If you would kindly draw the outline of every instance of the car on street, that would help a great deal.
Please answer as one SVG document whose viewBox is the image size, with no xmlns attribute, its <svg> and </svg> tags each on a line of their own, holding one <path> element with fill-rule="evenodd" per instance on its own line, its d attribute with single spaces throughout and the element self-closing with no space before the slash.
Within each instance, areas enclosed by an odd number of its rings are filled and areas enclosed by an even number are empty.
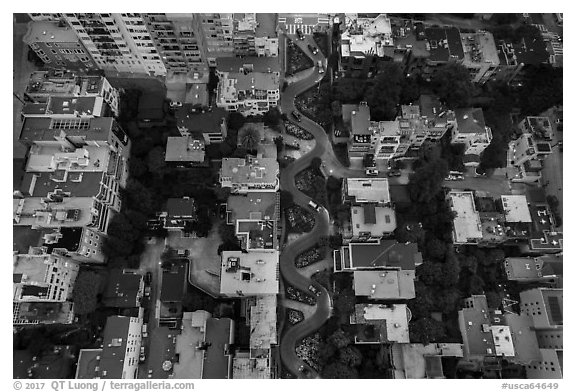
<svg viewBox="0 0 576 392">
<path fill-rule="evenodd" d="M 308 288 L 310 291 L 318 297 L 321 295 L 321 291 L 317 289 L 314 285 L 311 284 Z"/>
<path fill-rule="evenodd" d="M 464 176 L 460 175 L 450 175 L 444 179 L 447 181 L 459 181 L 464 180 Z"/>
<path fill-rule="evenodd" d="M 146 359 L 145 353 L 145 349 L 144 346 L 141 346 L 140 350 L 140 354 L 139 358 L 140 362 L 144 362 Z"/>
<path fill-rule="evenodd" d="M 305 38 L 305 37 L 301 30 L 300 29 L 296 29 L 296 33 L 299 40 L 304 40 Z"/>
<path fill-rule="evenodd" d="M 366 175 L 369 176 L 377 176 L 379 175 L 379 171 L 376 169 L 367 169 L 366 171 Z"/>
<path fill-rule="evenodd" d="M 150 285 L 152 281 L 152 272 L 149 271 L 145 273 L 144 281 L 146 285 Z"/>
<path fill-rule="evenodd" d="M 318 48 L 311 46 L 313 45 L 308 44 L 308 48 L 312 53 L 312 54 L 316 55 L 318 52 Z"/>
<path fill-rule="evenodd" d="M 143 324 L 142 329 L 142 337 L 144 338 L 148 337 L 147 325 L 149 324 Z"/>
<path fill-rule="evenodd" d="M 318 60 L 318 71 L 320 74 L 325 72 L 324 65 L 322 61 L 323 60 Z"/>
<path fill-rule="evenodd" d="M 151 292 L 151 288 L 150 286 L 146 286 L 144 289 L 144 296 L 146 297 L 150 297 Z"/>
<path fill-rule="evenodd" d="M 390 177 L 398 177 L 402 175 L 401 171 L 399 170 L 391 170 L 387 172 L 387 176 Z"/>
<path fill-rule="evenodd" d="M 320 211 L 321 207 L 316 203 L 314 201 L 310 200 L 308 204 L 309 206 L 317 211 Z"/>
<path fill-rule="evenodd" d="M 170 103 L 170 107 L 172 108 L 181 107 L 183 106 L 182 102 L 176 101 L 171 101 Z"/>
<path fill-rule="evenodd" d="M 296 110 L 292 111 L 292 114 L 298 122 L 300 122 L 302 118 L 301 114 L 297 111 Z"/>
</svg>

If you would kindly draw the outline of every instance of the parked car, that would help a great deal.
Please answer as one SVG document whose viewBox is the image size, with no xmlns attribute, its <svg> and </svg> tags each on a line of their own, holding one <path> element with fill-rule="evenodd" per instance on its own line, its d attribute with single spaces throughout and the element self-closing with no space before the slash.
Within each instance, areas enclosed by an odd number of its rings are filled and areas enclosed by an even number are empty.
<svg viewBox="0 0 576 392">
<path fill-rule="evenodd" d="M 304 40 L 305 38 L 305 37 L 301 30 L 300 29 L 296 29 L 296 33 L 299 40 Z"/>
<path fill-rule="evenodd" d="M 324 73 L 325 69 L 324 70 L 324 65 L 322 61 L 323 60 L 318 60 L 318 72 L 320 73 Z"/>
<path fill-rule="evenodd" d="M 151 288 L 150 286 L 146 286 L 144 290 L 144 296 L 146 297 L 150 297 L 151 292 Z"/>
<path fill-rule="evenodd" d="M 146 338 L 147 336 L 148 338 L 147 324 L 143 324 L 142 329 L 142 337 Z M 143 348 L 142 346 L 141 349 Z"/>
<path fill-rule="evenodd" d="M 311 46 L 313 45 L 308 44 L 308 46 L 307 46 L 310 51 L 315 55 L 318 53 L 318 48 Z"/>
<path fill-rule="evenodd" d="M 146 272 L 144 279 L 145 284 L 150 285 L 152 281 L 152 272 L 148 271 L 149 272 Z"/>
<path fill-rule="evenodd" d="M 309 206 L 317 211 L 320 211 L 321 207 L 316 203 L 314 201 L 310 200 L 308 204 Z"/>
<path fill-rule="evenodd" d="M 377 176 L 379 175 L 379 171 L 376 169 L 367 169 L 366 171 L 366 175 L 371 176 Z"/>
<path fill-rule="evenodd" d="M 292 114 L 298 122 L 300 122 L 302 118 L 301 114 L 297 111 L 295 109 L 292 113 Z"/>
<path fill-rule="evenodd" d="M 387 172 L 387 176 L 390 177 L 398 177 L 402 175 L 401 171 L 399 170 L 391 170 Z"/>
<path fill-rule="evenodd" d="M 314 285 L 311 284 L 308 288 L 310 291 L 318 297 L 321 295 L 321 291 L 317 289 Z"/>
<path fill-rule="evenodd" d="M 182 102 L 176 101 L 171 101 L 170 103 L 170 107 L 172 108 L 181 107 L 183 106 Z"/>
<path fill-rule="evenodd" d="M 144 346 L 141 346 L 140 350 L 140 354 L 139 358 L 140 362 L 144 362 L 146 359 L 145 353 L 145 349 Z"/>
</svg>

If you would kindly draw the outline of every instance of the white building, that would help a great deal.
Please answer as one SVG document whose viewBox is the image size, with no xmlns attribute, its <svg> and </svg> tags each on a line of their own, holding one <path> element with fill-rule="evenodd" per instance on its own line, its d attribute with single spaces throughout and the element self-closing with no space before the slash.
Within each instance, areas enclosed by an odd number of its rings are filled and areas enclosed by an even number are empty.
<svg viewBox="0 0 576 392">
<path fill-rule="evenodd" d="M 460 191 L 451 191 L 447 196 L 451 208 L 456 214 L 456 215 L 453 221 L 453 234 L 454 244 L 462 244 L 475 243 L 481 240 L 483 235 L 480 216 L 476 209 L 474 199 L 474 195 L 472 192 Z"/>
<path fill-rule="evenodd" d="M 486 126 L 482 109 L 478 108 L 468 108 L 464 109 L 455 109 L 456 123 L 452 131 L 452 144 L 465 144 L 464 155 L 474 159 L 468 159 L 469 165 L 476 166 L 480 163 L 480 155 L 488 146 L 492 140 L 492 133 L 490 128 Z"/>
<path fill-rule="evenodd" d="M 491 79 L 499 67 L 500 61 L 497 48 L 492 33 L 485 31 L 473 33 L 460 33 L 464 55 L 461 63 L 470 71 L 472 78 L 472 82 L 482 84 Z"/>
<path fill-rule="evenodd" d="M 276 192 L 279 188 L 279 166 L 277 160 L 273 158 L 256 158 L 249 156 L 246 158 L 222 158 L 222 166 L 220 170 L 220 183 L 222 187 L 232 188 L 231 193 L 237 193 L 260 192 Z"/>
<path fill-rule="evenodd" d="M 219 76 L 219 82 L 216 99 L 216 105 L 230 111 L 237 111 L 246 116 L 251 115 L 261 115 L 265 113 L 272 107 L 276 107 L 280 98 L 279 83 L 279 75 L 273 72 L 266 73 L 260 72 L 241 73 L 231 72 L 218 72 Z"/>
</svg>

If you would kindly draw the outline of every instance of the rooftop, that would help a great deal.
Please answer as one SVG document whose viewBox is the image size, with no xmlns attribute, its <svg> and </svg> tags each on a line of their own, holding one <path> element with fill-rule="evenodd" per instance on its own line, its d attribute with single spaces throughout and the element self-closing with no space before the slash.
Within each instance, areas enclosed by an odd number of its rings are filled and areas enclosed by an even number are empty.
<svg viewBox="0 0 576 392">
<path fill-rule="evenodd" d="M 68 42 L 71 43 L 78 43 L 79 41 L 78 37 L 73 29 L 70 29 L 67 25 L 65 26 L 59 27 L 59 22 L 41 21 L 32 21 L 28 23 L 28 30 L 26 34 L 23 38 L 23 41 L 28 44 L 37 42 L 62 43 Z"/>
<path fill-rule="evenodd" d="M 140 299 L 142 295 L 143 283 L 142 275 L 130 273 L 124 273 L 122 270 L 117 269 L 111 270 L 106 283 L 106 289 L 103 295 L 103 303 L 109 307 L 128 308 L 140 306 Z"/>
<path fill-rule="evenodd" d="M 501 198 L 506 222 L 523 222 L 527 223 L 532 222 L 532 220 L 526 197 L 525 195 L 502 195 Z"/>
<path fill-rule="evenodd" d="M 181 302 L 186 292 L 187 280 L 187 268 L 188 264 L 183 262 L 172 262 L 172 268 L 168 269 L 163 269 L 162 272 L 161 288 L 160 301 L 165 302 Z"/>
<path fill-rule="evenodd" d="M 482 109 L 480 108 L 465 108 L 463 109 L 456 109 L 455 111 L 457 126 L 458 133 L 465 133 L 484 134 L 486 131 L 486 126 Z"/>
<path fill-rule="evenodd" d="M 197 348 L 205 341 L 206 330 L 205 329 L 206 321 L 211 317 L 210 313 L 203 310 L 199 310 L 194 312 L 184 312 L 182 320 L 182 333 L 176 336 L 176 344 L 175 351 L 179 356 L 179 361 L 174 364 L 173 370 L 174 378 L 183 379 L 202 379 L 204 356 L 204 351 Z"/>
<path fill-rule="evenodd" d="M 99 194 L 103 173 L 101 172 L 83 172 L 80 182 L 71 176 L 64 182 L 56 181 L 52 173 L 48 172 L 40 173 L 32 173 L 30 172 L 25 174 L 20 189 L 23 194 L 33 197 L 47 197 L 48 194 L 58 189 L 67 194 L 69 193 L 71 197 L 93 197 Z"/>
<path fill-rule="evenodd" d="M 216 59 L 218 71 L 223 72 L 237 73 L 242 72 L 247 72 L 266 73 L 270 72 L 275 73 L 279 73 L 281 68 L 279 57 L 273 57 L 263 56 L 257 57 L 221 57 Z"/>
<path fill-rule="evenodd" d="M 58 140 L 65 137 L 81 137 L 88 141 L 111 141 L 110 133 L 113 132 L 122 141 L 126 144 L 128 140 L 127 136 L 112 117 L 79 118 L 61 119 L 57 119 L 37 117 L 29 117 L 24 119 L 22 130 L 20 136 L 20 140 L 24 142 L 31 143 L 35 141 L 51 141 Z"/>
<path fill-rule="evenodd" d="M 271 359 L 267 357 L 263 358 L 250 358 L 249 353 L 237 352 L 236 353 L 233 360 L 233 379 L 271 379 Z"/>
<path fill-rule="evenodd" d="M 259 250 L 246 253 L 241 251 L 223 251 L 221 257 L 222 261 L 221 280 L 221 294 L 233 296 L 268 294 L 277 294 L 279 291 L 279 256 L 277 250 Z"/>
<path fill-rule="evenodd" d="M 478 356 L 495 355 L 496 351 L 492 334 L 491 328 L 485 326 L 490 326 L 490 321 L 489 314 L 487 309 L 463 309 L 459 311 L 459 323 L 464 345 L 465 359 Z"/>
<path fill-rule="evenodd" d="M 206 349 L 202 373 L 202 379 L 226 379 L 230 378 L 232 370 L 231 365 L 231 350 L 230 346 L 234 341 L 234 324 L 232 320 L 228 318 L 216 319 L 218 318 L 210 318 L 206 321 L 205 334 Z"/>
<path fill-rule="evenodd" d="M 272 158 L 257 158 L 250 157 L 246 158 L 222 158 L 221 178 L 225 181 L 230 183 L 230 186 L 246 184 L 251 185 L 256 185 L 260 184 L 265 185 L 270 184 L 274 184 L 278 181 L 279 167 L 277 160 Z"/>
<path fill-rule="evenodd" d="M 235 72 L 237 73 L 229 73 L 229 77 L 236 80 L 235 88 L 237 92 L 242 92 L 256 90 L 261 90 L 266 91 L 279 89 L 279 76 L 273 73 L 253 72 L 247 74 Z"/>
<path fill-rule="evenodd" d="M 356 296 L 365 296 L 377 300 L 386 300 L 411 299 L 415 297 L 415 290 L 414 286 L 415 272 L 408 269 L 408 271 L 354 271 L 354 289 Z"/>
<path fill-rule="evenodd" d="M 342 56 L 352 56 L 362 54 L 371 54 L 379 56 L 383 56 L 383 46 L 393 46 L 392 31 L 390 20 L 386 14 L 380 14 L 374 18 L 368 17 L 359 17 L 358 14 L 346 14 L 345 18 L 346 30 L 342 33 L 341 42 Z"/>
<path fill-rule="evenodd" d="M 409 343 L 409 332 L 408 323 L 412 315 L 406 305 L 400 304 L 388 305 L 366 304 L 355 304 L 355 311 L 350 317 L 350 324 L 364 324 L 380 326 L 380 337 L 375 341 L 359 341 L 358 336 L 356 338 L 358 343 L 384 343 L 388 342 Z"/>
<path fill-rule="evenodd" d="M 483 30 L 482 32 L 472 33 L 462 33 L 461 36 L 464 52 L 464 57 L 465 63 L 475 64 L 476 63 L 487 63 L 493 65 L 498 65 L 500 62 L 496 46 L 493 35 L 489 32 Z"/>
<path fill-rule="evenodd" d="M 353 198 L 354 202 L 359 203 L 378 203 L 385 204 L 390 203 L 389 183 L 387 178 L 375 178 L 371 179 L 365 178 L 346 178 L 346 192 L 347 196 Z"/>
<path fill-rule="evenodd" d="M 361 206 L 351 206 L 351 221 L 353 236 L 358 237 L 364 236 L 368 233 L 373 237 L 381 237 L 393 232 L 396 228 L 396 217 L 394 209 L 387 207 L 381 207 L 371 203 L 366 203 Z"/>
<path fill-rule="evenodd" d="M 207 87 L 207 83 L 191 83 L 186 85 L 186 91 L 185 102 L 193 106 L 199 106 L 203 107 L 208 106 L 209 102 L 209 96 Z"/>
<path fill-rule="evenodd" d="M 167 142 L 166 153 L 165 162 L 204 162 L 205 156 L 205 144 L 203 139 L 190 136 L 184 136 L 182 137 L 168 137 Z"/>
<path fill-rule="evenodd" d="M 350 113 L 351 129 L 353 135 L 371 135 L 371 131 L 369 130 L 370 124 L 370 109 L 366 102 L 361 102 L 357 110 L 352 110 Z"/>
<path fill-rule="evenodd" d="M 473 242 L 480 239 L 483 237 L 480 217 L 475 207 L 473 192 L 465 192 L 451 191 L 448 196 L 450 201 L 452 211 L 456 212 L 456 216 L 453 221 L 455 243 L 462 243 Z"/>
<path fill-rule="evenodd" d="M 352 243 L 343 248 L 348 248 L 350 257 L 350 267 L 354 269 L 375 269 L 383 267 L 406 270 L 414 270 L 416 266 L 422 263 L 422 256 L 418 249 L 417 244 L 414 243 L 404 244 L 399 243 L 394 240 L 384 240 L 377 244 L 372 244 Z"/>
<path fill-rule="evenodd" d="M 210 111 L 200 112 L 191 112 L 192 106 L 191 104 L 184 104 L 182 107 L 178 108 L 175 114 L 177 125 L 179 129 L 184 129 L 189 132 L 194 133 L 219 133 L 222 131 L 221 127 L 227 116 L 228 112 L 223 108 L 213 107 Z"/>
<path fill-rule="evenodd" d="M 196 207 L 194 198 L 185 197 L 183 198 L 171 198 L 167 199 L 166 206 L 167 213 L 168 215 L 168 219 L 173 218 L 192 218 L 196 216 Z"/>
<path fill-rule="evenodd" d="M 464 57 L 464 52 L 460 36 L 460 31 L 455 27 L 440 28 L 436 27 L 425 28 L 425 35 L 429 46 L 430 56 L 430 60 L 436 62 L 447 62 L 451 60 L 462 60 Z"/>
<path fill-rule="evenodd" d="M 122 316 L 110 316 L 107 320 L 103 335 L 103 349 L 101 354 L 99 376 L 102 378 L 115 379 L 119 379 L 123 378 L 123 370 L 126 353 L 130 327 L 131 318 Z"/>
<path fill-rule="evenodd" d="M 540 360 L 541 356 L 536 334 L 534 330 L 534 325 L 531 317 L 527 315 L 520 315 L 512 313 L 506 313 L 504 316 L 505 323 L 509 326 L 511 332 L 512 342 L 515 352 L 515 361 L 524 364 L 534 361 Z"/>
<path fill-rule="evenodd" d="M 277 307 L 277 298 L 275 294 L 271 295 L 258 296 L 256 299 L 256 304 L 250 308 L 250 350 L 266 350 L 277 344 L 277 319 L 276 315 Z"/>
</svg>

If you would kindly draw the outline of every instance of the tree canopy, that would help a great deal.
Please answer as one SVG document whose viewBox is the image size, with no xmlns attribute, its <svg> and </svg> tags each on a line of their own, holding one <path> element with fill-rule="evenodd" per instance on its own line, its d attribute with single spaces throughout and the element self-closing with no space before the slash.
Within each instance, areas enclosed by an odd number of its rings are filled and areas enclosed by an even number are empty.
<svg viewBox="0 0 576 392">
<path fill-rule="evenodd" d="M 434 90 L 441 100 L 445 102 L 449 108 L 460 108 L 469 106 L 469 102 L 474 92 L 474 86 L 471 81 L 469 71 L 462 65 L 450 62 L 439 67 L 433 75 L 431 82 Z"/>
</svg>

